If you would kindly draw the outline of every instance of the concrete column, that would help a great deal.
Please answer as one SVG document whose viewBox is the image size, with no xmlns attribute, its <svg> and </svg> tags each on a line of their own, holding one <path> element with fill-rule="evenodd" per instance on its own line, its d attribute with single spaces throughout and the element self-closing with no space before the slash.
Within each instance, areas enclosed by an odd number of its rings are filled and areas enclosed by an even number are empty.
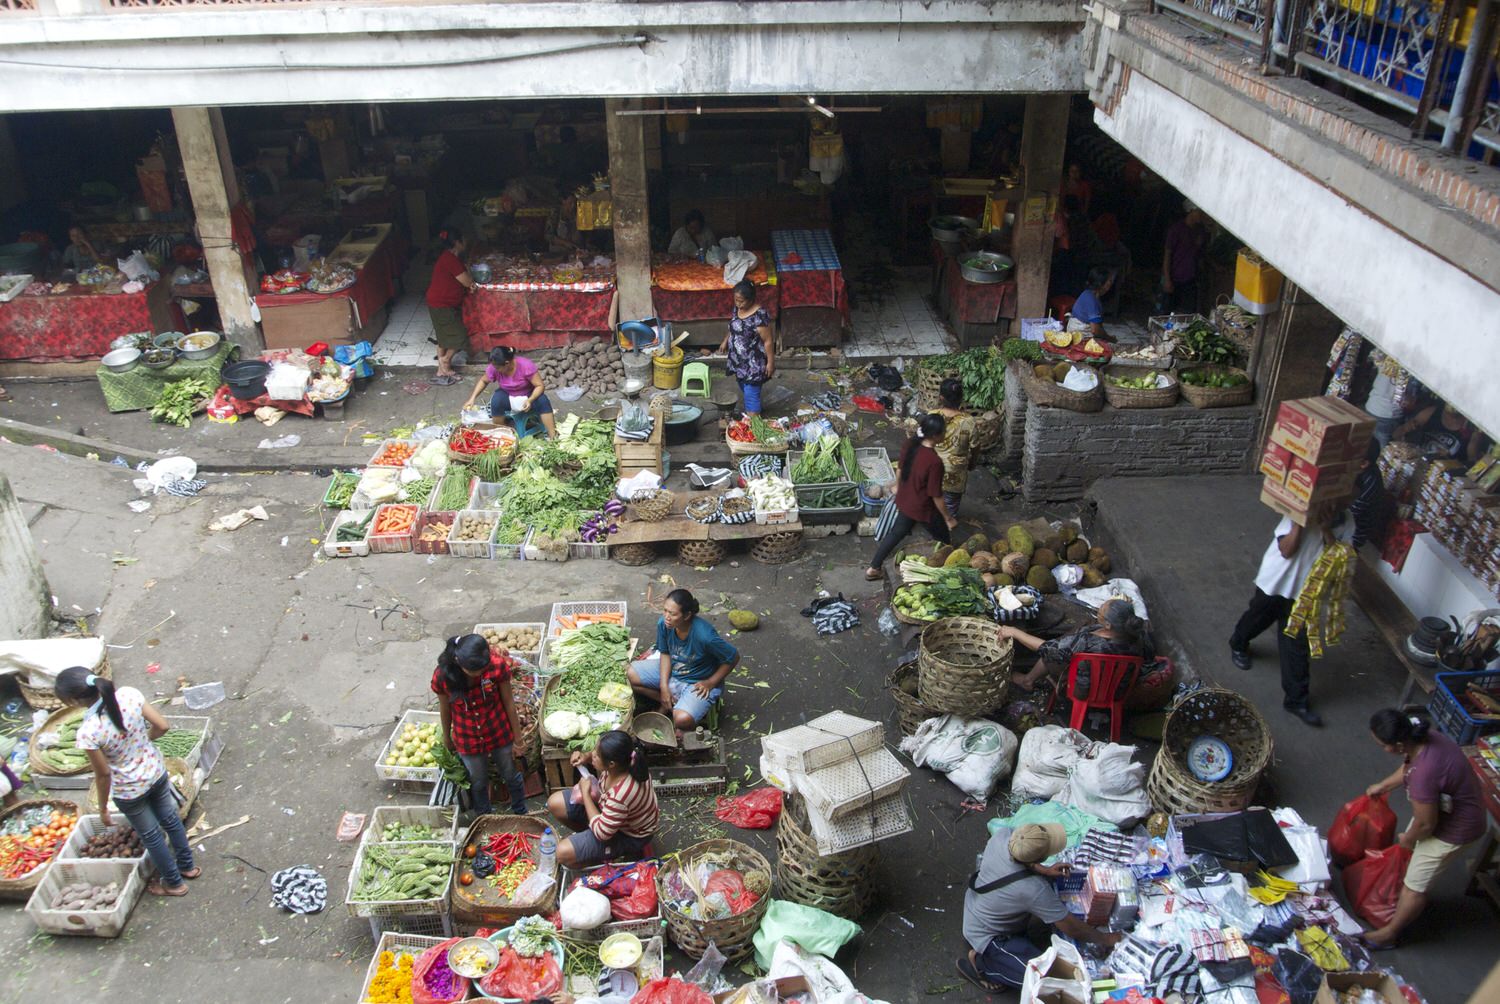
<svg viewBox="0 0 1500 1004">
<path fill-rule="evenodd" d="M 1020 156 L 1024 171 L 1024 193 L 1016 225 L 1014 241 L 1019 318 L 1043 317 L 1046 312 L 1055 216 L 1061 184 L 1070 96 L 1063 94 L 1031 94 L 1026 97 Z"/>
<path fill-rule="evenodd" d="M 642 107 L 637 99 L 610 99 L 605 102 L 618 291 L 618 313 L 622 320 L 645 318 L 653 315 L 650 286 L 651 258 L 645 135 L 646 116 L 620 116 L 617 111 Z"/>
<path fill-rule="evenodd" d="M 41 638 L 47 635 L 52 606 L 49 587 L 29 528 L 8 479 L 0 473 L 0 638 L 21 639 Z"/>
<path fill-rule="evenodd" d="M 220 109 L 203 107 L 172 108 L 176 132 L 200 237 L 204 245 L 206 267 L 212 281 L 224 334 L 248 353 L 258 354 L 265 346 L 254 312 L 253 301 L 256 275 L 244 256 L 231 243 L 231 211 L 241 201 Z"/>
</svg>

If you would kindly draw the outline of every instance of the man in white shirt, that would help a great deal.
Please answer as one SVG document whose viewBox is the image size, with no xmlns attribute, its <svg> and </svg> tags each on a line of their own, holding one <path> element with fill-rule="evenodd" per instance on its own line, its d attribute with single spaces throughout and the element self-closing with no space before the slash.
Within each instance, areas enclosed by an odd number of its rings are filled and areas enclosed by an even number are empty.
<svg viewBox="0 0 1500 1004">
<path fill-rule="evenodd" d="M 668 254 L 673 256 L 687 258 L 697 258 L 700 251 L 718 243 L 714 233 L 707 227 L 703 213 L 695 208 L 686 214 L 683 225 L 676 230 L 669 245 Z"/>
<path fill-rule="evenodd" d="M 1284 708 L 1310 726 L 1322 726 L 1322 718 L 1309 707 L 1310 653 L 1305 630 L 1289 637 L 1285 631 L 1294 602 L 1326 542 L 1337 539 L 1333 529 L 1335 522 L 1330 514 L 1305 529 L 1283 516 L 1263 557 L 1255 582 L 1256 590 L 1245 613 L 1241 616 L 1229 641 L 1232 663 L 1241 670 L 1251 669 L 1250 642 L 1267 628 L 1276 623 Z"/>
</svg>

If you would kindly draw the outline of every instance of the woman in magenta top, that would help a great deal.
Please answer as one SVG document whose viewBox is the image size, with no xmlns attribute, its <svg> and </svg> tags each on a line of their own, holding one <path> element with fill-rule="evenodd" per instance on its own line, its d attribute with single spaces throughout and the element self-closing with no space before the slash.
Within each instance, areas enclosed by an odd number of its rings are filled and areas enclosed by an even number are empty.
<svg viewBox="0 0 1500 1004">
<path fill-rule="evenodd" d="M 896 513 L 893 523 L 879 539 L 877 549 L 865 577 L 872 581 L 881 579 L 883 562 L 901 541 L 919 524 L 925 524 L 934 538 L 945 544 L 951 543 L 951 530 L 958 525 L 943 503 L 944 462 L 934 448 L 945 439 L 946 421 L 942 415 L 933 413 L 922 417 L 917 433 L 907 441 L 900 459 L 900 476 L 894 501 Z"/>
<path fill-rule="evenodd" d="M 1482 837 L 1486 829 L 1486 815 L 1480 783 L 1464 753 L 1449 736 L 1431 730 L 1428 722 L 1393 709 L 1378 710 L 1369 721 L 1372 735 L 1387 753 L 1403 757 L 1403 763 L 1390 776 L 1370 786 L 1365 793 L 1373 798 L 1405 785 L 1413 814 L 1411 823 L 1396 842 L 1412 853 L 1392 920 L 1360 938 L 1368 947 L 1378 950 L 1394 947 L 1402 930 L 1420 915 L 1427 905 L 1429 884 L 1442 869 L 1460 856 L 1465 846 Z"/>
<path fill-rule="evenodd" d="M 471 408 L 489 385 L 496 387 L 489 403 L 492 418 L 514 422 L 516 415 L 526 413 L 537 414 L 542 422 L 549 437 L 556 437 L 554 409 L 545 392 L 545 387 L 534 363 L 518 355 L 509 347 L 501 346 L 490 351 L 488 365 L 475 387 L 464 407 Z M 524 398 L 524 402 L 516 402 L 517 398 Z"/>
</svg>

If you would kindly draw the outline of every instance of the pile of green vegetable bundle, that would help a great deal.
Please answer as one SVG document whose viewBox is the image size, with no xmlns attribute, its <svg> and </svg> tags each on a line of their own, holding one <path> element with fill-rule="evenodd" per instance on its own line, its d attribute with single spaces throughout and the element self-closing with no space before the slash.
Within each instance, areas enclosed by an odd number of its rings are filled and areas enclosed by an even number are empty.
<svg viewBox="0 0 1500 1004">
<path fill-rule="evenodd" d="M 548 687 L 541 712 L 544 721 L 552 714 L 563 711 L 587 718 L 603 712 L 619 712 L 599 700 L 600 691 L 609 683 L 628 685 L 625 668 L 630 646 L 628 629 L 620 625 L 599 623 L 564 632 L 549 644 L 549 668 L 563 670 L 555 684 Z M 570 749 L 591 749 L 600 735 L 611 728 L 611 724 L 592 722 L 585 733 L 568 736 Z"/>
<path fill-rule="evenodd" d="M 847 481 L 851 477 L 844 469 L 840 445 L 843 439 L 835 435 L 824 435 L 809 445 L 792 467 L 790 477 L 795 485 L 823 484 Z"/>
<path fill-rule="evenodd" d="M 533 437 L 522 441 L 514 471 L 506 481 L 504 508 L 507 515 L 549 533 L 577 530 L 587 514 L 600 510 L 612 495 L 616 482 L 616 461 L 613 448 L 613 425 L 592 419 L 561 426 L 556 441 Z"/>
<path fill-rule="evenodd" d="M 918 359 L 913 365 L 918 369 L 924 368 L 956 371 L 963 388 L 964 406 L 988 411 L 997 407 L 1004 401 L 1004 376 L 1006 360 L 1014 357 L 987 346 L 981 346 L 957 353 Z"/>
<path fill-rule="evenodd" d="M 172 728 L 158 738 L 153 740 L 153 744 L 163 756 L 172 757 L 182 759 L 187 757 L 198 744 L 203 735 L 195 731 Z"/>
<path fill-rule="evenodd" d="M 1176 339 L 1175 355 L 1181 359 L 1208 363 L 1235 364 L 1239 350 L 1230 339 L 1220 334 L 1209 321 L 1199 318 L 1180 328 L 1174 328 L 1170 334 Z"/>
<path fill-rule="evenodd" d="M 913 620 L 928 621 L 944 617 L 983 613 L 985 609 L 984 583 L 980 573 L 970 568 L 950 567 L 934 569 L 919 559 L 909 559 L 901 563 L 900 569 L 904 584 L 897 589 L 892 599 L 892 607 Z"/>
<path fill-rule="evenodd" d="M 149 411 L 154 419 L 186 428 L 190 426 L 191 418 L 198 403 L 215 394 L 215 389 L 206 379 L 194 377 L 173 382 L 164 387 L 156 403 Z"/>
<path fill-rule="evenodd" d="M 370 843 L 363 850 L 363 859 L 350 899 L 360 902 L 422 901 L 441 898 L 446 892 L 454 859 L 452 845 L 409 845 L 404 847 Z"/>
<path fill-rule="evenodd" d="M 325 495 L 325 502 L 330 508 L 343 509 L 347 508 L 360 481 L 359 475 L 349 472 L 336 472 Z"/>
</svg>

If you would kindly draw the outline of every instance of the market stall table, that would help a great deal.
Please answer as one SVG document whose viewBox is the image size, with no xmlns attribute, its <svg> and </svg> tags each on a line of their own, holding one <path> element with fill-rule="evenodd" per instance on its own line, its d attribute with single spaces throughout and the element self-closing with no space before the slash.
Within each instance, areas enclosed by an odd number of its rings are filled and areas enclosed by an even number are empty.
<svg viewBox="0 0 1500 1004">
<path fill-rule="evenodd" d="M 988 344 L 1009 328 L 1009 322 L 1017 316 L 1017 284 L 1013 281 L 993 283 L 975 283 L 963 277 L 960 263 L 964 255 L 945 257 L 942 267 L 943 271 L 939 286 L 939 304 L 941 313 L 953 327 L 964 347 Z"/>
<path fill-rule="evenodd" d="M 226 340 L 221 342 L 212 357 L 196 360 L 181 358 L 165 369 L 153 369 L 141 364 L 124 373 L 113 372 L 101 365 L 95 372 L 108 409 L 112 413 L 144 410 L 154 406 L 167 385 L 189 378 L 202 378 L 215 388 L 219 387 L 221 370 L 235 352 L 238 346 Z"/>
<path fill-rule="evenodd" d="M 829 230 L 775 230 L 771 234 L 779 294 L 781 343 L 790 346 L 832 346 L 842 343 L 844 330 L 850 322 L 850 309 L 847 288 L 840 261 Z"/>
<path fill-rule="evenodd" d="M 391 224 L 374 224 L 372 236 L 359 239 L 353 231 L 326 259 L 329 263 L 347 263 L 358 270 L 353 286 L 329 294 L 305 290 L 289 293 L 261 293 L 254 299 L 262 314 L 262 326 L 268 348 L 298 348 L 321 341 L 333 345 L 344 345 L 363 340 L 373 341 L 385 327 L 387 303 L 395 296 L 399 267 L 397 244 L 391 233 Z"/>
<path fill-rule="evenodd" d="M 463 314 L 473 347 L 485 352 L 503 343 L 514 348 L 528 349 L 557 347 L 569 343 L 571 335 L 607 336 L 613 331 L 616 293 L 613 266 L 579 269 L 577 281 L 561 282 L 539 272 L 534 279 L 521 276 L 497 277 L 497 281 L 477 285 L 465 299 Z"/>
<path fill-rule="evenodd" d="M 671 260 L 661 257 L 653 264 L 652 301 L 656 316 L 682 329 L 685 324 L 695 322 L 728 322 L 734 310 L 732 285 L 724 283 L 722 267 L 690 260 Z M 771 256 L 764 252 L 756 252 L 759 259 L 756 267 L 744 276 L 757 287 L 757 304 L 766 309 L 773 321 L 780 315 L 781 297 L 778 275 L 767 266 Z M 699 332 L 700 338 L 692 340 L 693 344 L 717 344 L 725 333 L 717 327 L 710 332 Z"/>
<path fill-rule="evenodd" d="M 74 283 L 64 292 L 35 295 L 24 292 L 0 306 L 0 361 L 17 360 L 37 362 L 97 359 L 109 351 L 112 340 L 130 333 L 171 331 L 177 328 L 170 304 L 170 290 L 165 282 L 156 282 L 137 293 L 108 293 Z"/>
<path fill-rule="evenodd" d="M 1486 833 L 1481 839 L 1481 850 L 1470 869 L 1468 891 L 1472 893 L 1484 892 L 1496 907 L 1500 907 L 1500 742 L 1492 743 L 1482 738 L 1477 745 L 1464 747 L 1463 751 L 1480 782 L 1488 824 Z"/>
</svg>

